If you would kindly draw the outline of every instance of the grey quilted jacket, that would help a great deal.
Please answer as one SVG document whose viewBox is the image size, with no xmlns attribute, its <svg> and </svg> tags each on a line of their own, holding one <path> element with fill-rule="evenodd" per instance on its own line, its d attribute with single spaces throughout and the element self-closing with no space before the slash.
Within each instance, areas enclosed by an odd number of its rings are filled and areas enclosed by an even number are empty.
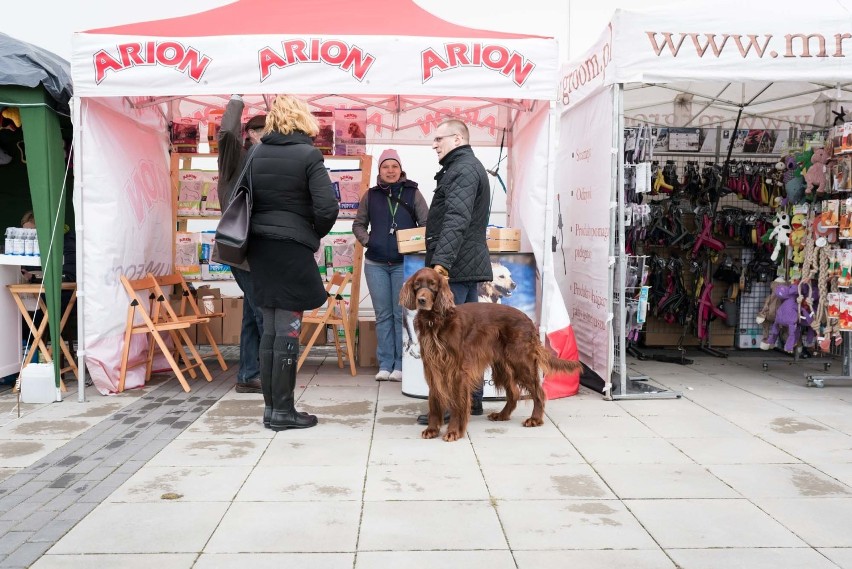
<svg viewBox="0 0 852 569">
<path fill-rule="evenodd" d="M 439 163 L 443 168 L 434 176 L 437 184 L 429 211 L 426 232 L 427 249 L 425 261 L 427 266 L 440 265 L 448 269 L 450 282 L 480 282 L 493 280 L 489 254 L 486 242 L 486 229 L 488 222 L 490 198 L 490 186 L 485 169 L 468 144 L 451 150 Z"/>
</svg>

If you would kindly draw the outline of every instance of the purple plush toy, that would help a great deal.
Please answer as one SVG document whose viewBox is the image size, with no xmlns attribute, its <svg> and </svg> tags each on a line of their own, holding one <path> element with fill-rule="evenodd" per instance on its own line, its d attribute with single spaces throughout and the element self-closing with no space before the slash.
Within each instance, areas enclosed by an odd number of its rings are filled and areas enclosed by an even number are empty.
<svg viewBox="0 0 852 569">
<path fill-rule="evenodd" d="M 785 352 L 792 353 L 801 337 L 800 325 L 809 327 L 814 315 L 811 307 L 808 303 L 808 294 L 810 294 L 810 284 L 804 284 L 802 292 L 805 298 L 800 308 L 797 301 L 799 292 L 797 283 L 784 286 L 778 286 L 773 293 L 782 301 L 776 312 L 775 320 L 769 334 L 761 344 L 760 349 L 767 350 L 773 348 L 777 342 L 782 329 L 787 329 L 787 335 L 784 347 Z M 816 303 L 817 291 L 814 291 L 813 303 Z"/>
</svg>

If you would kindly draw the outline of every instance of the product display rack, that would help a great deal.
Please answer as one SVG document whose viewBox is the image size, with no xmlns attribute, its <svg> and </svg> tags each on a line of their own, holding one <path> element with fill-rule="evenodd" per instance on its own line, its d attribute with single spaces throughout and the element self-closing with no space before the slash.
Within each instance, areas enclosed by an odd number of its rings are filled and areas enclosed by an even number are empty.
<svg viewBox="0 0 852 569">
<path fill-rule="evenodd" d="M 192 169 L 216 170 L 217 153 L 191 153 L 171 152 L 170 172 L 172 199 L 172 256 L 174 260 L 176 236 L 177 232 L 187 231 L 188 221 L 193 220 L 217 221 L 220 215 L 210 216 L 195 215 L 191 216 L 178 216 L 179 175 L 180 171 Z M 350 330 L 357 330 L 363 260 L 363 246 L 355 240 L 353 266 L 353 276 L 350 287 Z M 327 160 L 344 161 L 357 161 L 361 174 L 360 196 L 363 196 L 369 187 L 370 176 L 372 167 L 372 155 L 342 156 L 331 155 L 323 157 Z M 351 229 L 352 219 L 341 219 L 337 223 L 348 223 Z M 213 280 L 204 282 L 223 282 Z M 193 282 L 201 282 L 199 278 Z"/>
<path fill-rule="evenodd" d="M 612 400 L 643 399 L 666 399 L 681 398 L 681 393 L 663 389 L 646 383 L 652 378 L 645 376 L 629 376 L 627 366 L 626 329 L 628 295 L 627 274 L 630 261 L 625 250 L 625 229 L 626 209 L 624 187 L 624 169 L 634 165 L 624 165 L 624 150 L 623 89 L 618 88 L 616 97 L 617 103 L 614 107 L 617 138 L 614 142 L 615 155 L 613 159 L 613 165 L 617 175 L 614 179 L 611 192 L 613 208 L 610 225 L 613 229 L 610 254 L 613 268 L 611 272 L 613 315 L 615 321 L 613 327 L 613 346 L 614 358 L 610 389 L 605 398 Z M 644 257 L 642 259 L 642 271 L 644 271 Z M 639 286 L 642 280 L 640 274 Z"/>
</svg>

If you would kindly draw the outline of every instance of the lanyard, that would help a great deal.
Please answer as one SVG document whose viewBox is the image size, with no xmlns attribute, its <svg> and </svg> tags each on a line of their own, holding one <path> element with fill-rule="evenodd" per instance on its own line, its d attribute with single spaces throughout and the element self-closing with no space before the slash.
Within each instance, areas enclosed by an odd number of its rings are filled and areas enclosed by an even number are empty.
<svg viewBox="0 0 852 569">
<path fill-rule="evenodd" d="M 395 220 L 395 216 L 400 202 L 401 201 L 402 187 L 400 187 L 399 194 L 396 201 L 393 204 L 390 196 L 392 195 L 392 188 L 389 188 L 389 195 L 386 197 L 391 215 L 392 222 L 390 229 L 390 234 L 394 234 L 396 230 L 397 225 Z"/>
</svg>

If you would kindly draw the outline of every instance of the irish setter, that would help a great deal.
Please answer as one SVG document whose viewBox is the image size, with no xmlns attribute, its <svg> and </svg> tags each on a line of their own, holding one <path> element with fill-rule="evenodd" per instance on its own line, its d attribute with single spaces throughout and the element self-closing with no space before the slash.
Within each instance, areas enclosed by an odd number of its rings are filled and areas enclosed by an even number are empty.
<svg viewBox="0 0 852 569">
<path fill-rule="evenodd" d="M 429 390 L 429 424 L 420 436 L 429 439 L 440 435 L 444 409 L 449 410 L 450 418 L 444 441 L 455 441 L 464 437 L 470 414 L 472 392 L 479 384 L 487 367 L 491 366 L 493 380 L 496 387 L 505 391 L 506 402 L 502 411 L 488 414 L 489 421 L 507 421 L 515 409 L 523 388 L 534 402 L 532 416 L 522 422 L 525 427 L 541 426 L 543 422 L 545 395 L 539 379 L 539 372 L 572 372 L 582 368 L 580 362 L 560 360 L 539 341 L 537 329 L 531 319 L 518 309 L 503 304 L 470 303 L 456 306 L 447 280 L 430 268 L 423 268 L 407 280 L 400 293 L 400 304 L 411 310 L 418 310 L 413 323 L 419 336 L 421 357 Z"/>
</svg>

